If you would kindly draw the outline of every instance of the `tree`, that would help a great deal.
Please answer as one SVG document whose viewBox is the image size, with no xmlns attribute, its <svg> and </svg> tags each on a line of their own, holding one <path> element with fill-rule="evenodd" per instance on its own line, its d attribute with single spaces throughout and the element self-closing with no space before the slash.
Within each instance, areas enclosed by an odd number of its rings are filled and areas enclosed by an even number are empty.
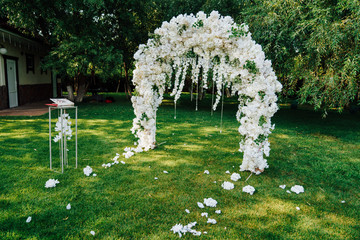
<svg viewBox="0 0 360 240">
<path fill-rule="evenodd" d="M 295 97 L 302 103 L 309 103 L 317 109 L 323 109 L 325 114 L 329 108 L 336 108 L 340 111 L 359 100 L 360 88 L 359 74 L 360 70 L 359 30 L 360 24 L 360 2 L 350 0 L 328 1 L 290 1 L 270 0 L 264 1 L 254 0 L 252 4 L 247 7 L 243 13 L 244 19 L 249 26 L 255 40 L 262 45 L 266 54 L 272 61 L 277 74 L 284 86 L 283 97 Z"/>
<path fill-rule="evenodd" d="M 3 10 L 12 24 L 33 35 L 42 35 L 45 42 L 49 44 L 51 48 L 49 55 L 44 60 L 44 66 L 48 68 L 54 69 L 61 74 L 70 76 L 73 81 L 68 88 L 71 97 L 73 83 L 77 91 L 76 101 L 81 103 L 89 85 L 89 79 L 93 78 L 95 74 L 111 75 L 118 74 L 121 67 L 122 59 L 121 49 L 115 48 L 109 35 L 108 30 L 102 16 L 102 12 L 104 4 L 103 0 L 85 1 L 51 1 L 39 0 L 22 2 L 24 1 L 1 0 Z"/>
</svg>

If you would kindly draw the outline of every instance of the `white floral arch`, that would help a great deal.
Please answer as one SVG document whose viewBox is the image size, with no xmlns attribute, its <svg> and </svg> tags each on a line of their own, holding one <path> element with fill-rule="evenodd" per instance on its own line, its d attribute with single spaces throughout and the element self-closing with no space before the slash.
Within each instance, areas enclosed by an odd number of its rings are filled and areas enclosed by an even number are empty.
<svg viewBox="0 0 360 240">
<path fill-rule="evenodd" d="M 193 84 L 198 84 L 200 76 L 205 89 L 208 85 L 207 80 L 208 72 L 212 70 L 213 80 L 216 87 L 217 96 L 213 108 L 215 109 L 220 99 L 224 87 L 231 89 L 231 93 L 239 95 L 239 105 L 236 117 L 240 123 L 239 132 L 243 137 L 240 143 L 240 151 L 244 153 L 243 161 L 240 167 L 241 171 L 248 170 L 255 173 L 261 173 L 268 165 L 264 155 L 269 156 L 270 147 L 268 136 L 274 128 L 270 119 L 278 109 L 276 92 L 280 92 L 282 87 L 277 80 L 270 61 L 266 59 L 261 47 L 253 41 L 246 25 L 237 25 L 230 16 L 222 17 L 215 10 L 208 16 L 202 12 L 192 15 L 182 15 L 172 18 L 170 22 L 163 22 L 162 26 L 154 31 L 153 38 L 148 40 L 147 45 L 139 45 L 139 50 L 135 53 L 136 67 L 133 73 L 133 82 L 135 86 L 135 93 L 132 99 L 135 116 L 131 131 L 138 139 L 137 148 L 127 148 L 124 154 L 127 159 L 136 152 L 146 151 L 155 147 L 156 123 L 156 115 L 157 109 L 161 103 L 166 86 L 173 88 L 171 95 L 175 96 L 174 101 L 178 100 L 185 84 L 186 73 L 190 72 Z"/>
</svg>

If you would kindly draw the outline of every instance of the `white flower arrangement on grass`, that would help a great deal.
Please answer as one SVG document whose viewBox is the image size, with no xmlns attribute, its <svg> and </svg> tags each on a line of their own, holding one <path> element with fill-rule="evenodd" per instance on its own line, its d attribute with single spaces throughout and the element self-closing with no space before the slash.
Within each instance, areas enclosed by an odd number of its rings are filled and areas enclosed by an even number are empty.
<svg viewBox="0 0 360 240">
<path fill-rule="evenodd" d="M 204 200 L 204 204 L 209 207 L 216 207 L 217 203 L 217 201 L 211 198 L 205 198 Z"/>
<path fill-rule="evenodd" d="M 222 185 L 221 185 L 224 189 L 229 190 L 235 189 L 234 188 L 234 184 L 230 182 L 226 181 L 225 182 L 224 181 Z"/>
<path fill-rule="evenodd" d="M 56 187 L 56 184 L 61 183 L 56 179 L 57 180 L 53 179 L 49 179 L 45 184 L 45 188 L 49 188 Z"/>
<path fill-rule="evenodd" d="M 252 186 L 248 185 L 244 187 L 243 187 L 242 191 L 251 194 L 249 195 L 253 195 L 254 191 L 255 193 L 255 188 Z"/>
<path fill-rule="evenodd" d="M 161 27 L 155 30 L 152 38 L 148 40 L 147 44 L 141 44 L 134 56 L 136 63 L 133 73 L 133 82 L 135 86 L 135 93 L 131 99 L 136 117 L 133 120 L 132 132 L 138 140 L 135 148 L 125 150 L 124 157 L 129 158 L 136 152 L 147 151 L 156 147 L 156 114 L 166 88 L 172 88 L 171 96 L 174 96 L 175 107 L 185 84 L 186 74 L 190 72 L 192 84 L 206 89 L 211 85 L 216 87 L 216 100 L 211 108 L 216 109 L 221 97 L 224 88 L 229 89 L 233 95 L 238 95 L 239 105 L 236 117 L 240 124 L 238 131 L 242 136 L 239 151 L 244 152 L 243 161 L 240 167 L 241 171 L 248 170 L 255 173 L 261 173 L 268 165 L 264 155 L 269 157 L 270 147 L 268 136 L 275 127 L 271 122 L 271 118 L 278 109 L 276 102 L 277 98 L 276 93 L 280 92 L 282 87 L 271 66 L 271 61 L 265 59 L 265 55 L 260 46 L 253 41 L 247 25 L 243 24 L 236 24 L 230 16 L 222 17 L 217 11 L 213 11 L 207 16 L 204 12 L 200 12 L 195 15 L 180 15 L 171 19 L 170 22 L 163 22 Z M 207 76 L 210 70 L 213 74 L 213 82 L 207 82 Z"/>
<path fill-rule="evenodd" d="M 240 178 L 241 180 L 241 178 L 240 174 L 236 173 L 233 173 L 230 178 L 231 178 L 232 181 L 238 181 Z"/>
<path fill-rule="evenodd" d="M 90 176 L 90 175 L 93 171 L 93 170 L 90 166 L 86 166 L 83 170 L 83 171 L 86 176 Z"/>
<path fill-rule="evenodd" d="M 207 224 L 208 223 L 215 224 L 218 222 L 214 219 L 208 218 Z"/>
<path fill-rule="evenodd" d="M 291 189 L 291 191 L 296 193 L 297 194 L 305 192 L 304 191 L 304 187 L 299 185 L 293 185 L 295 186 L 291 187 L 290 191 Z"/>
<path fill-rule="evenodd" d="M 182 224 L 177 224 L 175 225 L 171 228 L 171 232 L 172 230 L 174 234 L 175 233 L 179 234 L 179 237 L 182 237 L 183 233 L 184 235 L 188 232 L 191 233 L 195 236 L 200 236 L 202 232 L 191 229 L 198 223 L 196 222 L 192 222 L 187 225 L 183 226 Z"/>
</svg>

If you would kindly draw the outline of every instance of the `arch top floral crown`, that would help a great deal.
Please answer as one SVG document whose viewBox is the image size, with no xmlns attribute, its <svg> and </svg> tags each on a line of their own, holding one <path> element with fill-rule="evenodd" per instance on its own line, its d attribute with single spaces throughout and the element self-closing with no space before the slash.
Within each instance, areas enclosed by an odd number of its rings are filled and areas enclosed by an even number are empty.
<svg viewBox="0 0 360 240">
<path fill-rule="evenodd" d="M 209 16 L 202 12 L 192 15 L 180 15 L 171 19 L 170 22 L 163 22 L 162 26 L 156 30 L 147 43 L 139 46 L 139 50 L 135 53 L 136 67 L 133 73 L 133 82 L 135 86 L 135 93 L 132 99 L 135 116 L 131 132 L 138 138 L 137 147 L 127 149 L 124 157 L 130 157 L 136 152 L 146 151 L 155 147 L 156 123 L 156 112 L 162 101 L 166 86 L 172 88 L 171 94 L 174 98 L 175 103 L 179 98 L 185 84 L 185 78 L 190 73 L 193 84 L 198 85 L 200 77 L 204 88 L 208 88 L 208 72 L 212 71 L 212 84 L 216 86 L 216 99 L 213 107 L 214 111 L 221 98 L 223 88 L 230 88 L 232 95 L 238 95 L 239 105 L 236 117 L 240 124 L 238 131 L 242 136 L 240 143 L 240 151 L 244 152 L 243 161 L 239 170 L 248 170 L 258 174 L 268 167 L 267 161 L 264 156 L 269 156 L 270 148 L 268 137 L 274 127 L 271 123 L 271 118 L 278 109 L 276 102 L 277 98 L 276 93 L 281 91 L 282 85 L 278 82 L 270 61 L 265 59 L 265 55 L 260 45 L 254 42 L 246 24 L 237 25 L 230 16 L 222 17 L 217 11 L 213 11 Z"/>
</svg>

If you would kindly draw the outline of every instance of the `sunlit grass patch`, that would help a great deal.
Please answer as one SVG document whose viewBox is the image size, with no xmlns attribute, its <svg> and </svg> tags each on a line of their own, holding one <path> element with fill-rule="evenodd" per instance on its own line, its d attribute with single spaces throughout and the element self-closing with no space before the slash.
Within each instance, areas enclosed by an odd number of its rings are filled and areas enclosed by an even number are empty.
<svg viewBox="0 0 360 240">
<path fill-rule="evenodd" d="M 105 169 L 102 164 L 111 162 L 116 153 L 122 154 L 125 147 L 134 147 L 134 137 L 131 133 L 133 114 L 131 105 L 122 94 L 117 94 L 114 103 L 84 103 L 79 105 L 78 137 L 79 169 L 74 169 L 73 154 L 70 147 L 70 163 L 64 174 L 49 170 L 48 116 L 30 117 L 0 117 L 0 239 L 89 239 L 91 229 L 96 232 L 95 238 L 104 239 L 179 239 L 169 229 L 177 223 L 199 222 L 195 229 L 209 232 L 200 238 L 210 239 L 360 239 L 358 209 L 360 209 L 359 199 L 360 167 L 360 127 L 357 115 L 330 113 L 326 119 L 321 118 L 321 114 L 303 110 L 281 109 L 273 118 L 276 128 L 270 138 L 272 149 L 268 161 L 270 168 L 258 176 L 242 171 L 241 178 L 229 192 L 220 186 L 225 181 L 231 181 L 229 173 L 238 172 L 242 159 L 239 147 L 238 123 L 235 117 L 237 106 L 234 99 L 225 100 L 222 128 L 220 130 L 220 113 L 216 112 L 211 116 L 209 97 L 199 103 L 199 111 L 194 111 L 195 102 L 191 102 L 189 94 L 184 96 L 177 106 L 177 118 L 174 120 L 174 110 L 170 98 L 166 97 L 166 104 L 161 105 L 157 114 L 157 147 L 151 151 L 139 153 L 128 159 L 120 158 L 127 164 L 118 164 Z M 209 197 L 215 198 L 222 213 L 217 215 L 212 208 L 200 209 L 196 204 Z M 304 185 L 305 193 L 298 194 L 285 192 L 295 184 Z M 45 189 L 45 183 L 49 178 L 59 179 L 60 183 L 55 188 Z M 210 217 L 218 220 L 216 225 L 207 224 L 207 218 L 201 216 L 201 212 L 208 212 Z M 256 190 L 253 196 L 241 191 L 245 185 L 254 186 Z M 98 176 L 85 176 L 82 169 L 89 165 Z M 54 150 L 54 162 L 59 168 L 59 159 Z M 30 223 L 25 222 L 28 216 L 34 217 Z M 70 211 L 65 208 L 69 202 L 72 207 Z M 286 183 L 286 190 L 278 188 Z M 185 213 L 185 209 L 190 209 L 190 214 Z M 193 239 L 189 234 L 184 239 Z M 209 170 L 210 174 L 204 174 L 204 170 Z"/>
</svg>

